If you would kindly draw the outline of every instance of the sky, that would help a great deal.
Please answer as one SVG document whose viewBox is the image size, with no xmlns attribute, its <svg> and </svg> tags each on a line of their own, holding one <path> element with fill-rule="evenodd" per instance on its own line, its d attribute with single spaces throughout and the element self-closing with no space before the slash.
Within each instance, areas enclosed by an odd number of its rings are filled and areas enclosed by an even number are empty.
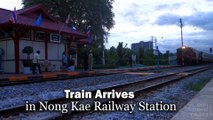
<svg viewBox="0 0 213 120">
<path fill-rule="evenodd" d="M 169 51 L 174 53 L 178 47 L 181 47 L 180 26 L 179 18 L 181 18 L 183 22 L 183 44 L 194 48 L 201 51 L 208 52 L 210 47 L 213 47 L 213 6 L 213 0 L 114 0 L 113 7 L 113 11 L 115 15 L 114 19 L 115 23 L 114 27 L 109 31 L 110 35 L 106 44 L 106 48 L 113 46 L 117 47 L 119 41 L 124 43 L 124 45 L 127 44 L 130 49 L 132 43 L 136 43 L 142 41 L 150 41 L 153 35 L 157 40 L 157 45 L 161 52 Z M 18 9 L 22 8 L 21 0 L 7 0 L 7 2 L 4 0 L 0 0 L 0 8 L 4 8 L 6 9 L 13 10 L 16 5 L 17 10 Z"/>
</svg>

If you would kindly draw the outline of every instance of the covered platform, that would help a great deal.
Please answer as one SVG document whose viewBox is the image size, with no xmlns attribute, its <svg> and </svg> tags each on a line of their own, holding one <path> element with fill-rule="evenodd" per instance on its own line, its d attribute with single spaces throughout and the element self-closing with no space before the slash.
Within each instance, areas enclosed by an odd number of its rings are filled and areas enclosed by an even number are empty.
<svg viewBox="0 0 213 120">
<path fill-rule="evenodd" d="M 72 31 L 70 24 L 65 24 L 65 19 L 63 23 L 59 21 L 51 15 L 45 7 L 39 4 L 40 5 L 35 5 L 31 7 L 25 8 L 15 11 L 7 10 L 0 8 L 0 49 L 3 50 L 4 55 L 0 55 L 0 62 L 2 71 L 6 73 L 23 73 L 25 67 L 22 61 L 28 59 L 26 53 L 25 55 L 22 51 L 24 48 L 29 46 L 32 47 L 34 52 L 40 49 L 40 57 L 41 61 L 47 61 L 51 63 L 54 67 L 56 71 L 60 71 L 60 66 L 62 65 L 61 60 L 62 53 L 65 52 L 68 57 L 68 60 L 73 60 L 75 65 L 77 65 L 78 53 L 80 46 L 84 44 L 82 40 L 87 39 L 87 34 L 77 31 Z M 41 22 L 39 25 L 36 25 L 35 22 L 40 16 Z M 11 21 L 14 15 L 16 13 L 16 20 Z M 31 60 L 33 57 L 33 53 L 29 56 Z M 47 69 L 44 71 L 48 71 Z"/>
</svg>

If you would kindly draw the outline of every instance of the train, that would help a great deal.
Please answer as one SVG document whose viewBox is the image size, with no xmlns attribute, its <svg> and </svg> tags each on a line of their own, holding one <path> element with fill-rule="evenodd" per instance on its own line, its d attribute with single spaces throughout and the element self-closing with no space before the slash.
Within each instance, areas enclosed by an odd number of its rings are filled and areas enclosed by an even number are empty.
<svg viewBox="0 0 213 120">
<path fill-rule="evenodd" d="M 183 47 L 177 48 L 177 64 L 180 65 L 188 66 L 191 65 L 195 65 L 202 64 L 213 63 L 213 54 L 206 53 L 201 51 L 199 51 L 191 47 L 185 46 L 182 48 Z"/>
</svg>

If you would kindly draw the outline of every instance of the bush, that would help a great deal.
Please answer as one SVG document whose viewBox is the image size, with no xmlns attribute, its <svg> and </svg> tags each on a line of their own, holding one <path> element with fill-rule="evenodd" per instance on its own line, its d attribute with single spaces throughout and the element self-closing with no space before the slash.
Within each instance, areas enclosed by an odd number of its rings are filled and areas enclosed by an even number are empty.
<svg viewBox="0 0 213 120">
<path fill-rule="evenodd" d="M 30 46 L 25 46 L 23 50 L 22 49 L 22 53 L 27 54 L 27 59 L 25 60 L 23 60 L 23 65 L 24 67 L 28 67 L 32 66 L 32 60 L 30 60 L 30 54 L 33 53 L 33 48 Z"/>
<path fill-rule="evenodd" d="M 169 63 L 168 59 L 161 59 L 160 62 L 161 65 L 168 65 Z"/>
<path fill-rule="evenodd" d="M 152 59 L 154 60 L 149 59 L 151 60 L 143 60 L 143 63 L 142 64 L 150 66 L 148 65 L 156 65 L 156 60 Z"/>
<path fill-rule="evenodd" d="M 22 49 L 22 53 L 27 54 L 27 59 L 31 58 L 29 57 L 32 52 L 33 54 L 33 48 L 30 46 L 25 46 L 23 50 Z"/>
</svg>

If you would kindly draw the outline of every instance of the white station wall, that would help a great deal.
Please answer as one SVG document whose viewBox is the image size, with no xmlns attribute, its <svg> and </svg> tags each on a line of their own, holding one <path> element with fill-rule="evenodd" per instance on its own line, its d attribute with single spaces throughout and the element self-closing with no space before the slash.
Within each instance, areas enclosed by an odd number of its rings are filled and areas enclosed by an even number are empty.
<svg viewBox="0 0 213 120">
<path fill-rule="evenodd" d="M 62 54 L 65 50 L 65 44 L 48 43 L 48 58 L 50 62 L 56 66 L 56 71 L 59 71 L 62 65 L 61 59 L 62 61 Z"/>
<path fill-rule="evenodd" d="M 4 72 L 9 73 L 14 73 L 15 71 L 15 59 L 14 48 L 14 44 L 13 40 L 7 40 L 3 41 L 0 41 L 0 48 L 3 48 L 4 52 L 4 55 L 2 57 L 2 68 Z"/>
<path fill-rule="evenodd" d="M 3 48 L 4 52 L 4 54 L 2 57 L 2 67 L 5 73 L 15 73 L 15 59 L 14 42 L 12 39 L 8 39 L 6 40 L 0 40 L 0 48 Z M 23 72 L 23 64 L 22 60 L 27 58 L 27 55 L 22 53 L 22 49 L 23 50 L 25 46 L 32 46 L 35 53 L 38 50 L 40 50 L 40 58 L 41 60 L 45 60 L 45 43 L 41 41 L 32 41 L 21 39 L 20 42 L 19 52 L 20 56 L 19 64 L 20 68 L 20 72 Z M 62 58 L 62 54 L 65 50 L 65 44 L 67 43 L 58 43 L 60 44 L 54 43 L 48 43 L 48 60 L 53 64 L 56 66 L 56 71 L 59 71 L 61 66 L 62 66 L 61 60 Z M 33 54 L 31 54 L 29 59 L 33 59 Z M 76 43 L 72 43 L 71 46 L 76 46 Z"/>
</svg>

